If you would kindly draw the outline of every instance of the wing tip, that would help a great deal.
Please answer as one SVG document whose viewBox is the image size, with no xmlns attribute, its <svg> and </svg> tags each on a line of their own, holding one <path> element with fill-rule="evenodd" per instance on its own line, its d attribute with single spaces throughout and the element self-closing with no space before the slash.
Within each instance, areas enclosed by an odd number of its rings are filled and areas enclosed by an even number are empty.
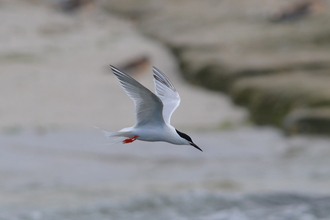
<svg viewBox="0 0 330 220">
<path fill-rule="evenodd" d="M 153 72 L 155 76 L 155 73 L 159 74 L 163 73 L 157 68 L 158 67 L 152 66 Z"/>
<path fill-rule="evenodd" d="M 164 73 L 154 66 L 153 67 L 153 75 L 155 80 L 158 81 L 163 84 L 167 87 L 176 92 L 176 88 L 175 87 L 171 81 Z"/>
<path fill-rule="evenodd" d="M 119 69 L 118 69 L 112 65 L 110 64 L 109 63 L 110 68 L 114 71 L 119 71 Z"/>
<path fill-rule="evenodd" d="M 128 77 L 130 77 L 128 75 L 112 65 L 109 65 L 111 69 L 112 70 L 114 75 L 118 77 L 125 77 L 123 76 Z"/>
</svg>

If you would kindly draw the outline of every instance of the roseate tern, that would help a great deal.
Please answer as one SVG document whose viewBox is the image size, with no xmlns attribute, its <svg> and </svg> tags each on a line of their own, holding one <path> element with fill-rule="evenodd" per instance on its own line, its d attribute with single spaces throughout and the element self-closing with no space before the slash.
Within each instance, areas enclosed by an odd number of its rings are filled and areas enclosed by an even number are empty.
<svg viewBox="0 0 330 220">
<path fill-rule="evenodd" d="M 151 142 L 160 141 L 166 142 L 178 145 L 190 145 L 201 151 L 203 150 L 197 146 L 188 135 L 175 129 L 170 123 L 170 119 L 172 114 L 179 105 L 180 103 L 180 97 L 175 88 L 166 75 L 153 66 L 153 73 L 156 95 L 131 77 L 113 66 L 110 66 L 113 72 L 118 79 L 122 87 L 129 97 L 134 101 L 136 122 L 134 126 L 122 129 L 117 132 L 103 131 L 108 139 L 114 143 L 117 142 L 130 143 L 136 140 L 147 141 Z"/>
</svg>

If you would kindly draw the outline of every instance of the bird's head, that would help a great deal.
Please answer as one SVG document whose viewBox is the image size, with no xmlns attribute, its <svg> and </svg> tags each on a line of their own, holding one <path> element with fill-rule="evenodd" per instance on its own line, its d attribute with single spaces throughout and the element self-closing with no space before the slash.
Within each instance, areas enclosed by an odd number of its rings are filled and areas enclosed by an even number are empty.
<svg viewBox="0 0 330 220">
<path fill-rule="evenodd" d="M 203 150 L 196 145 L 192 140 L 191 137 L 184 133 L 179 131 L 176 129 L 176 131 L 181 138 L 185 140 L 187 145 L 190 145 L 203 152 Z"/>
</svg>

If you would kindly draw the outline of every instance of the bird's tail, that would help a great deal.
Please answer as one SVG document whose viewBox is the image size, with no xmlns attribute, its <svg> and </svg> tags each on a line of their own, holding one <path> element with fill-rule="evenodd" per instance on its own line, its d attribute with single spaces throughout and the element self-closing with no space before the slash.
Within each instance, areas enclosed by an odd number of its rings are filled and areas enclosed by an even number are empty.
<svg viewBox="0 0 330 220">
<path fill-rule="evenodd" d="M 127 132 L 122 132 L 120 131 L 116 132 L 112 132 L 98 127 L 94 127 L 102 131 L 107 139 L 109 145 L 118 143 L 122 142 L 129 137 L 126 136 L 128 135 Z"/>
</svg>

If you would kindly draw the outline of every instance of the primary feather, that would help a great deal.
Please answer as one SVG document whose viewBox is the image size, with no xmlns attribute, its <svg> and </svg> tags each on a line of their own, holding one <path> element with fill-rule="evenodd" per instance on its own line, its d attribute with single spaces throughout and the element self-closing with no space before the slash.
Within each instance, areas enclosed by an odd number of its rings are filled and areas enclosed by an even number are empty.
<svg viewBox="0 0 330 220">
<path fill-rule="evenodd" d="M 153 72 L 155 88 L 155 91 L 157 95 L 161 100 L 163 103 L 163 115 L 164 121 L 168 124 L 170 124 L 170 120 L 173 113 L 179 105 L 180 103 L 180 96 L 171 82 L 168 78 L 166 78 L 168 77 L 155 67 L 153 67 Z"/>
<path fill-rule="evenodd" d="M 129 97 L 134 101 L 135 105 L 136 126 L 140 126 L 159 125 L 160 123 L 164 123 L 163 114 L 162 116 L 163 108 L 163 104 L 159 97 L 158 97 L 148 89 L 146 88 L 134 79 L 128 75 L 122 72 L 111 65 L 111 69 L 118 79 L 123 88 Z"/>
</svg>

